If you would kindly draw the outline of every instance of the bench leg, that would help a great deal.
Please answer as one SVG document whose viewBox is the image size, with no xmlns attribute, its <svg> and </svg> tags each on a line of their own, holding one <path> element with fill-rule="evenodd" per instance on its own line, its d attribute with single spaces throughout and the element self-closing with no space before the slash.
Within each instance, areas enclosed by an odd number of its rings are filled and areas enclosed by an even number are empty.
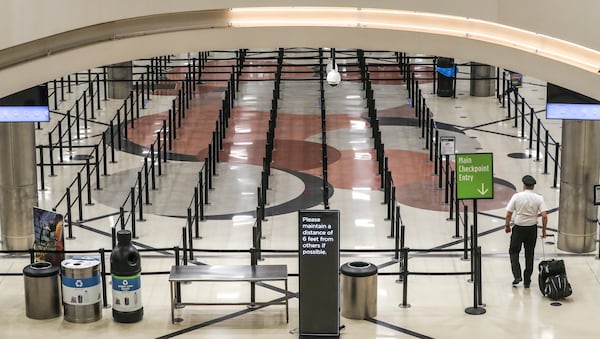
<svg viewBox="0 0 600 339">
<path fill-rule="evenodd" d="M 175 301 L 175 286 L 176 284 L 172 282 L 171 281 L 170 295 L 171 313 L 171 321 L 173 325 L 175 322 L 174 311 L 176 299 Z"/>
</svg>

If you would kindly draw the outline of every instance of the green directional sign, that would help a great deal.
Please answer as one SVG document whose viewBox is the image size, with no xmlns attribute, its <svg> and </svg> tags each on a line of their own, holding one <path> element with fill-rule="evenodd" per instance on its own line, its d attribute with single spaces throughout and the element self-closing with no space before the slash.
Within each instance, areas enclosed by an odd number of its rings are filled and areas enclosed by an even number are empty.
<svg viewBox="0 0 600 339">
<path fill-rule="evenodd" d="M 456 154 L 456 170 L 457 192 L 457 199 L 493 199 L 494 195 L 493 180 L 493 153 L 467 153 L 465 154 Z"/>
</svg>

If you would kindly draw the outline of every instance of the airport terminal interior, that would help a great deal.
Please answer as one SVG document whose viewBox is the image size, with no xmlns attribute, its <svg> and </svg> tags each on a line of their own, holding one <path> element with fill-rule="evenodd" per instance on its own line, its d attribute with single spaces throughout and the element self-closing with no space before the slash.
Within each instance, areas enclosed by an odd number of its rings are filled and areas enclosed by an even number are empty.
<svg viewBox="0 0 600 339">
<path fill-rule="evenodd" d="M 36 125 L 38 176 L 38 207 L 66 215 L 63 227 L 65 256 L 105 257 L 107 274 L 98 319 L 87 323 L 66 322 L 62 313 L 53 319 L 35 320 L 26 316 L 23 268 L 31 262 L 29 253 L 1 254 L 0 292 L 1 338 L 169 338 L 173 337 L 282 339 L 299 337 L 299 211 L 339 211 L 339 263 L 365 262 L 376 266 L 376 310 L 362 319 L 340 316 L 340 337 L 348 339 L 379 338 L 529 338 L 552 339 L 597 337 L 598 330 L 594 320 L 600 297 L 600 263 L 595 252 L 576 254 L 557 250 L 555 236 L 537 240 L 531 288 L 513 284 L 508 252 L 510 236 L 504 232 L 505 208 L 512 194 L 523 189 L 521 178 L 528 173 L 536 179 L 535 191 L 543 196 L 549 211 L 548 233 L 557 233 L 559 197 L 555 148 L 561 141 L 562 121 L 546 119 L 546 81 L 523 74 L 516 98 L 510 86 L 511 72 L 491 66 L 492 78 L 472 79 L 479 64 L 456 59 L 456 82 L 442 83 L 435 70 L 436 56 L 385 51 L 319 48 L 289 48 L 192 52 L 131 61 L 131 96 L 126 99 L 109 99 L 104 92 L 119 83 L 102 84 L 108 67 L 85 70 L 48 83 L 52 121 Z M 134 244 L 140 251 L 142 320 L 131 324 L 113 321 L 109 257 L 113 232 L 122 228 L 135 231 Z M 286 265 L 287 285 L 280 281 L 256 282 L 254 297 L 249 281 L 180 283 L 181 298 L 216 304 L 247 303 L 252 297 L 273 305 L 176 305 L 173 311 L 169 273 L 176 261 L 185 266 L 251 265 L 251 247 L 259 265 Z M 440 140 L 450 141 L 456 154 L 489 153 L 493 160 L 493 187 L 490 199 L 454 201 L 449 176 L 455 169 L 455 155 L 438 155 Z M 563 258 L 574 294 L 556 302 L 540 294 L 537 278 L 537 263 L 550 258 Z M 471 236 L 464 240 L 476 220 L 476 245 L 481 246 L 480 279 L 472 276 Z M 406 251 L 407 268 L 397 258 L 401 230 Z M 326 78 L 332 67 L 340 73 L 340 81 L 333 87 Z M 486 96 L 472 96 L 473 87 L 490 86 Z M 65 138 L 58 142 L 56 127 L 61 124 Z M 438 91 L 443 85 L 452 87 L 451 93 Z M 289 301 L 289 322 L 286 316 L 285 300 Z M 340 299 L 351 298 L 342 288 Z M 526 114 L 515 119 L 515 109 Z M 401 271 L 409 272 L 401 282 Z"/>
</svg>

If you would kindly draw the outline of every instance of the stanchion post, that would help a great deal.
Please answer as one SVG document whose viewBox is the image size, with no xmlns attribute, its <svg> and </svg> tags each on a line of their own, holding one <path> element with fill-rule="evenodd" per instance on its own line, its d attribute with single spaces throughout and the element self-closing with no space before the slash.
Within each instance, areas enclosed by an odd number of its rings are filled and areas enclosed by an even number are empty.
<svg viewBox="0 0 600 339">
<path fill-rule="evenodd" d="M 454 174 L 454 170 L 450 170 L 449 191 L 449 216 L 447 219 L 448 221 L 453 220 L 454 215 L 455 199 L 455 191 L 454 186 L 455 188 L 454 181 L 455 183 Z M 459 237 L 459 230 L 458 225 L 457 223 L 455 229 L 456 227 L 455 237 Z"/>
<path fill-rule="evenodd" d="M 409 308 L 411 305 L 407 303 L 408 283 L 408 255 L 409 249 L 404 247 L 401 250 L 401 255 L 402 259 L 400 262 L 402 263 L 401 272 L 401 277 L 403 284 L 402 302 L 399 306 L 399 307 L 404 308 Z"/>
<path fill-rule="evenodd" d="M 444 201 L 446 205 L 447 203 L 448 205 L 450 192 L 449 187 L 450 182 L 449 173 L 449 167 L 450 161 L 449 157 L 450 157 L 447 153 L 445 156 L 445 199 Z"/>
<path fill-rule="evenodd" d="M 463 256 L 462 260 L 468 260 L 468 240 L 469 238 L 468 233 L 469 235 L 468 228 L 468 206 L 464 204 L 463 220 L 464 218 L 464 227 L 463 232 L 464 236 L 464 240 L 463 245 L 464 243 L 463 252 Z"/>
<path fill-rule="evenodd" d="M 190 260 L 194 260 L 193 249 L 192 225 L 192 210 L 188 206 L 187 211 L 187 227 L 189 246 L 189 258 Z"/>
<path fill-rule="evenodd" d="M 123 230 L 126 228 L 125 219 L 125 215 L 124 206 L 121 206 L 119 209 L 119 217 L 121 230 Z M 113 248 L 115 247 L 116 241 L 116 237 L 113 242 L 115 242 L 115 244 L 113 244 Z"/>
<path fill-rule="evenodd" d="M 86 160 L 86 167 L 85 165 L 86 171 L 86 183 L 87 201 L 86 206 L 90 206 L 94 204 L 92 203 L 91 198 L 91 182 L 90 180 L 91 176 L 90 161 L 89 156 Z"/>
<path fill-rule="evenodd" d="M 396 189 L 394 185 L 393 187 L 393 183 L 391 187 L 390 199 L 388 203 L 388 212 L 390 223 L 390 234 L 387 238 L 394 238 L 395 236 L 395 208 L 396 203 L 395 199 Z"/>
<path fill-rule="evenodd" d="M 180 266 L 181 263 L 180 258 L 180 250 L 179 246 L 175 246 L 174 248 L 175 256 L 175 266 Z M 181 303 L 181 283 L 177 282 L 176 285 L 176 301 L 177 303 Z"/>
<path fill-rule="evenodd" d="M 156 182 L 155 175 L 156 177 L 155 168 L 155 150 L 154 143 L 150 145 L 150 170 L 151 184 L 151 188 L 152 190 L 156 190 Z M 158 131 L 157 133 L 157 140 L 159 146 L 160 144 L 160 136 Z M 149 197 L 146 202 L 149 203 Z M 160 164 L 160 159 L 159 162 Z"/>
<path fill-rule="evenodd" d="M 486 309 L 482 307 L 481 296 L 479 295 L 480 291 L 480 287 L 476 280 L 475 279 L 473 286 L 473 307 L 469 307 L 465 309 L 465 313 L 472 315 L 480 315 L 486 313 Z M 476 257 L 477 250 L 474 250 L 474 257 Z M 477 259 L 474 260 L 477 261 Z"/>
<path fill-rule="evenodd" d="M 432 144 L 432 148 L 434 152 L 434 175 L 438 175 L 438 146 L 439 134 L 439 130 L 436 129 L 435 132 L 435 140 Z M 441 189 L 441 184 L 440 187 Z"/>
<path fill-rule="evenodd" d="M 183 264 L 186 265 L 187 265 L 188 261 L 187 254 L 187 235 L 186 228 L 184 227 L 182 227 L 182 234 L 183 252 Z"/>
<path fill-rule="evenodd" d="M 67 215 L 65 216 L 65 220 L 68 224 L 68 239 L 76 239 L 73 237 L 72 230 L 72 217 L 71 202 L 70 187 L 67 187 L 66 190 L 67 211 Z"/>
<path fill-rule="evenodd" d="M 533 107 L 531 107 L 530 110 L 529 132 L 529 150 L 531 151 L 533 148 L 533 127 L 535 116 Z M 532 156 L 530 151 L 529 156 L 530 159 Z"/>
<path fill-rule="evenodd" d="M 556 141 L 555 148 L 554 167 L 553 184 L 552 188 L 557 188 L 558 180 L 558 170 L 559 158 L 560 143 Z"/>
<path fill-rule="evenodd" d="M 395 248 L 394 246 L 395 251 L 394 258 L 395 260 L 399 260 L 400 239 L 400 207 L 395 205 Z"/>
<path fill-rule="evenodd" d="M 44 191 L 45 189 L 45 180 L 44 175 L 45 177 L 44 170 L 43 149 L 43 146 L 39 146 L 40 165 L 40 174 L 41 190 Z"/>
<path fill-rule="evenodd" d="M 114 249 L 116 246 L 116 230 L 114 226 L 112 227 L 111 228 L 111 249 Z M 122 211 L 122 208 L 121 209 Z"/>
<path fill-rule="evenodd" d="M 130 195 L 131 209 L 130 213 L 131 217 L 132 235 L 133 238 L 137 238 L 136 227 L 136 217 L 135 219 L 136 211 L 136 205 L 135 190 L 135 186 L 130 187 Z"/>
<path fill-rule="evenodd" d="M 548 164 L 549 144 L 549 131 L 547 130 L 545 130 L 545 136 L 544 155 L 544 169 L 543 174 L 547 174 L 548 172 Z"/>
<path fill-rule="evenodd" d="M 477 259 L 476 263 L 476 280 L 477 284 L 478 304 L 480 306 L 486 306 L 483 302 L 482 291 L 482 254 L 481 246 L 478 246 L 476 250 L 476 255 Z"/>
<path fill-rule="evenodd" d="M 104 308 L 108 308 L 107 288 L 106 277 L 107 272 L 106 271 L 106 267 L 105 250 L 104 248 L 100 248 L 99 250 L 101 266 L 101 280 L 103 296 L 103 306 Z"/>
<path fill-rule="evenodd" d="M 198 186 L 194 186 L 194 196 L 193 200 L 194 206 L 194 213 L 195 217 L 194 218 L 195 238 L 197 239 L 201 239 L 200 235 L 199 234 L 199 222 L 200 218 L 199 211 L 199 201 L 200 203 L 199 196 L 199 191 Z"/>
<path fill-rule="evenodd" d="M 77 186 L 77 193 L 78 213 L 78 217 L 79 215 L 78 221 L 83 221 L 83 206 L 81 194 L 82 188 L 81 171 L 77 172 L 76 180 Z"/>
</svg>

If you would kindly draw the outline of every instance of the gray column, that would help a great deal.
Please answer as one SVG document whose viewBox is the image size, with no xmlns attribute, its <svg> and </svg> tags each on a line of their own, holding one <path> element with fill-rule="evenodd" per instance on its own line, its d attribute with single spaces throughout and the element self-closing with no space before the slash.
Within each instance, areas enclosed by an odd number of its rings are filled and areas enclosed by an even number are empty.
<svg viewBox="0 0 600 339">
<path fill-rule="evenodd" d="M 108 97 L 112 99 L 126 99 L 133 87 L 132 77 L 133 75 L 133 62 L 131 61 L 110 65 L 107 70 L 109 83 L 108 84 Z"/>
<path fill-rule="evenodd" d="M 483 64 L 472 62 L 471 70 L 470 91 L 470 96 L 483 97 L 493 96 L 495 92 L 495 67 Z"/>
<path fill-rule="evenodd" d="M 34 230 L 33 219 L 33 207 L 38 205 L 37 190 L 37 180 L 35 138 L 35 130 L 34 123 L 0 123 L 0 181 L 0 219 L 2 246 L 3 250 L 19 250 L 28 249 L 32 246 Z"/>
<path fill-rule="evenodd" d="M 597 147 L 600 143 L 600 121 L 570 121 L 564 120 L 562 126 L 562 142 L 560 188 L 558 238 L 558 248 L 565 251 L 577 253 L 584 253 L 596 250 L 597 216 L 597 209 L 593 202 L 593 186 L 598 184 L 600 169 L 600 152 Z"/>
</svg>

